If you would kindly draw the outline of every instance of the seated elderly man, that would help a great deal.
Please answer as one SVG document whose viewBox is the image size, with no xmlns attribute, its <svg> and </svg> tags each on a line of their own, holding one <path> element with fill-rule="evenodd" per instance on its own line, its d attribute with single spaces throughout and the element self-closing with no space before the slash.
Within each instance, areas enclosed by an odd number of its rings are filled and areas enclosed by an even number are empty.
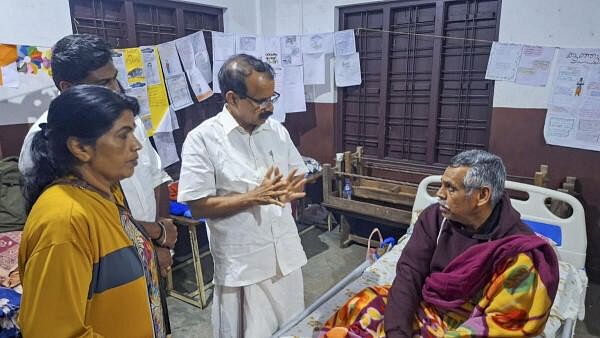
<svg viewBox="0 0 600 338">
<path fill-rule="evenodd" d="M 414 230 L 397 264 L 396 276 L 392 286 L 372 286 L 355 295 L 327 321 L 321 331 L 321 337 L 485 337 L 513 337 L 534 336 L 542 332 L 550 311 L 557 290 L 559 278 L 557 257 L 549 243 L 534 234 L 520 219 L 520 215 L 512 206 L 504 188 L 506 174 L 504 165 L 498 156 L 479 150 L 469 150 L 461 153 L 452 158 L 441 179 L 441 186 L 437 193 L 440 202 L 430 206 L 421 213 L 414 226 Z"/>
<path fill-rule="evenodd" d="M 410 337 L 414 336 L 435 337 L 447 336 L 454 337 L 478 336 L 495 337 L 534 336 L 541 333 L 548 317 L 556 292 L 559 278 L 557 257 L 548 243 L 535 235 L 520 219 L 520 215 L 511 205 L 509 197 L 504 191 L 506 172 L 501 159 L 497 156 L 481 150 L 469 150 L 461 153 L 452 158 L 441 179 L 441 186 L 437 193 L 440 202 L 430 206 L 423 211 L 414 226 L 414 231 L 397 264 L 397 274 L 390 291 L 385 313 L 385 330 L 388 337 Z"/>
</svg>

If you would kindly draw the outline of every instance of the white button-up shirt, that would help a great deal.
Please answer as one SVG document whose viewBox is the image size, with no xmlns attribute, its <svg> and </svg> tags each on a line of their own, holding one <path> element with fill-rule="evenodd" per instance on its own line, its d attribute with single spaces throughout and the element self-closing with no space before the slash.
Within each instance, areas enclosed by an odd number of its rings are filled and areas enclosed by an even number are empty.
<svg viewBox="0 0 600 338">
<path fill-rule="evenodd" d="M 261 184 L 268 167 L 276 165 L 284 175 L 298 167 L 298 174 L 306 173 L 306 168 L 302 159 L 285 128 L 275 120 L 269 119 L 250 134 L 241 127 L 225 107 L 218 115 L 205 121 L 188 134 L 184 143 L 182 153 L 182 164 L 178 192 L 178 201 L 187 202 L 210 196 L 224 196 L 251 191 Z M 273 205 L 255 206 L 227 217 L 208 219 L 209 241 L 215 267 L 214 282 L 218 285 L 233 287 L 243 286 L 256 283 L 275 276 L 278 270 L 285 275 L 303 266 L 307 261 L 289 203 L 283 208 Z"/>
<path fill-rule="evenodd" d="M 146 222 L 152 222 L 156 221 L 156 201 L 154 189 L 163 183 L 171 180 L 168 174 L 161 169 L 161 162 L 159 156 L 153 148 L 147 136 L 142 122 L 140 118 L 136 116 L 134 135 L 142 145 L 142 149 L 138 153 L 138 164 L 135 168 L 132 176 L 121 181 L 121 185 L 134 219 Z M 19 169 L 21 173 L 33 167 L 31 152 L 31 143 L 35 134 L 42 129 L 38 125 L 47 122 L 47 116 L 48 112 L 46 110 L 29 130 L 24 140 L 19 159 Z"/>
</svg>

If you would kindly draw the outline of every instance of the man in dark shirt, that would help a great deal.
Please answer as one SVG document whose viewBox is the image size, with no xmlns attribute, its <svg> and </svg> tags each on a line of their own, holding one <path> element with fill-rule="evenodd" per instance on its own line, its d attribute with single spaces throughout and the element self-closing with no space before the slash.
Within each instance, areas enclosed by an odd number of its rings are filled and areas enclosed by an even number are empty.
<svg viewBox="0 0 600 338">
<path fill-rule="evenodd" d="M 520 220 L 520 215 L 511 205 L 509 197 L 504 191 L 506 171 L 501 159 L 497 156 L 482 150 L 469 150 L 454 156 L 441 179 L 441 186 L 437 193 L 440 202 L 424 209 L 414 226 L 414 230 L 398 262 L 396 276 L 391 288 L 385 312 L 385 328 L 387 337 L 412 337 L 415 332 L 413 325 L 425 292 L 423 288 L 427 279 L 433 274 L 441 272 L 448 273 L 444 269 L 457 257 L 473 246 L 483 243 L 487 243 L 515 235 L 531 235 L 532 231 Z M 558 278 L 558 269 L 550 268 L 549 286 L 550 305 L 555 295 L 554 277 Z M 556 258 L 550 253 L 551 266 L 557 265 Z M 485 261 L 484 265 L 493 265 L 493 261 Z"/>
</svg>

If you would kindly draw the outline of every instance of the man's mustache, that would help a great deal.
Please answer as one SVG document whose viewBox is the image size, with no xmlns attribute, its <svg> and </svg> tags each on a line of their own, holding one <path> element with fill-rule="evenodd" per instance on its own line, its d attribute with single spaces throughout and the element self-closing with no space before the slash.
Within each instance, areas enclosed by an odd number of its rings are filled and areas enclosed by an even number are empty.
<svg viewBox="0 0 600 338">
<path fill-rule="evenodd" d="M 268 118 L 272 115 L 273 115 L 273 112 L 271 111 L 265 111 L 259 114 L 259 118 L 262 119 L 266 120 Z"/>
</svg>

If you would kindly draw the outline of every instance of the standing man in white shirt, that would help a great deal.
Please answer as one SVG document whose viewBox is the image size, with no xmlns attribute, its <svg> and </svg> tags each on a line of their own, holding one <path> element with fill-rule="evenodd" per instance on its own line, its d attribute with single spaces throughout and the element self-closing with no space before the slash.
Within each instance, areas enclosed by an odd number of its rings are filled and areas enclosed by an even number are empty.
<svg viewBox="0 0 600 338">
<path fill-rule="evenodd" d="M 279 122 L 269 118 L 273 112 L 273 104 L 280 95 L 274 91 L 274 75 L 271 66 L 251 56 L 241 54 L 232 57 L 224 63 L 219 73 L 219 85 L 226 101 L 224 108 L 218 115 L 205 121 L 189 133 L 184 143 L 178 194 L 178 201 L 188 203 L 194 216 L 207 218 L 210 247 L 215 267 L 212 322 L 215 337 L 226 338 L 234 337 L 259 338 L 269 337 L 286 321 L 304 309 L 302 267 L 307 261 L 291 211 L 290 201 L 303 197 L 305 165 L 288 132 Z"/>
<path fill-rule="evenodd" d="M 136 117 L 136 128 L 133 133 L 143 147 L 139 152 L 138 164 L 135 168 L 132 176 L 121 181 L 121 186 L 134 219 L 143 225 L 149 236 L 154 241 L 161 271 L 164 275 L 170 267 L 172 262 L 170 251 L 174 246 L 177 238 L 177 229 L 168 216 L 168 193 L 166 187 L 166 182 L 170 181 L 170 177 L 161 169 L 161 163 L 157 153 L 151 146 L 140 118 Z M 53 48 L 51 64 L 54 83 L 61 92 L 76 84 L 93 84 L 102 86 L 121 92 L 122 88 L 117 80 L 117 70 L 112 62 L 110 46 L 103 40 L 97 36 L 86 34 L 77 34 L 67 36 L 58 41 Z M 20 153 L 19 162 L 19 170 L 24 173 L 33 166 L 31 155 L 31 142 L 35 133 L 41 130 L 39 125 L 48 121 L 46 111 L 29 130 Z"/>
</svg>

